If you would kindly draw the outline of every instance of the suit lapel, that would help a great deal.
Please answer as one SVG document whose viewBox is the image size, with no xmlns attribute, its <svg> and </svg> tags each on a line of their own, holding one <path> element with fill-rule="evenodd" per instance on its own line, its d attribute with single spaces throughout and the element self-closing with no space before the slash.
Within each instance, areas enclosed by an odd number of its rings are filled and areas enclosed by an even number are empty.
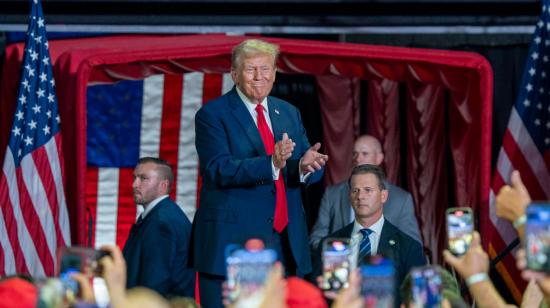
<svg viewBox="0 0 550 308">
<path fill-rule="evenodd" d="M 282 139 L 282 135 L 285 131 L 284 130 L 285 125 L 283 123 L 285 119 L 281 115 L 278 104 L 275 101 L 268 97 L 268 106 L 270 119 L 273 133 L 275 141 L 275 143 L 280 140 Z"/>
<path fill-rule="evenodd" d="M 266 154 L 264 145 L 260 135 L 258 129 L 247 108 L 238 95 L 234 87 L 228 94 L 229 102 L 233 114 L 243 128 L 246 134 L 256 149 L 260 154 L 264 155 Z"/>
<path fill-rule="evenodd" d="M 392 258 L 394 257 L 394 253 L 396 248 L 399 243 L 397 237 L 396 238 L 397 229 L 390 224 L 386 219 L 381 232 L 380 239 L 378 249 L 378 253 L 387 257 Z"/>
</svg>

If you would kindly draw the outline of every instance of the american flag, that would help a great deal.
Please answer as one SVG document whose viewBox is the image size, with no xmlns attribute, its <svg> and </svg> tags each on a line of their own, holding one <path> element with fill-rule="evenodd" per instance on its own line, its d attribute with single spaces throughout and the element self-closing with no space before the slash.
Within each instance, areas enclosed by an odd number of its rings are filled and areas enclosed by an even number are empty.
<svg viewBox="0 0 550 308">
<path fill-rule="evenodd" d="M 8 145 L 4 159 L 3 170 L 0 180 L 0 245 L 2 249 L 0 256 L 0 276 L 17 273 L 25 273 L 37 277 L 54 275 L 56 250 L 60 247 L 70 245 L 70 231 L 64 191 L 63 160 L 61 149 L 61 134 L 57 103 L 43 15 L 40 0 L 33 0 L 31 4 L 31 9 L 23 65 L 18 93 L 18 100 Z"/>
<path fill-rule="evenodd" d="M 86 202 L 91 227 L 86 234 L 91 237 L 92 246 L 98 247 L 107 243 L 115 243 L 122 247 L 126 241 L 130 228 L 135 221 L 140 209 L 136 209 L 132 193 L 133 170 L 139 157 L 148 156 L 161 157 L 167 160 L 173 167 L 174 183 L 171 196 L 192 221 L 198 201 L 198 193 L 200 185 L 198 158 L 195 148 L 194 123 L 194 115 L 204 103 L 230 90 L 234 86 L 229 74 L 192 72 L 183 74 L 166 74 L 154 75 L 141 80 L 125 80 L 114 84 L 89 86 L 87 92 L 87 145 Z"/>
<path fill-rule="evenodd" d="M 502 147 L 499 153 L 496 169 L 494 174 L 490 196 L 490 211 L 489 215 L 491 224 L 487 232 L 492 235 L 489 242 L 489 254 L 493 257 L 503 250 L 505 246 L 517 238 L 517 234 L 510 223 L 496 217 L 494 204 L 495 194 L 504 184 L 509 182 L 511 172 L 519 169 L 523 181 L 528 189 L 533 200 L 546 200 L 550 198 L 550 52 L 550 0 L 544 0 L 540 19 L 537 23 L 525 66 L 519 95 L 512 109 L 508 125 L 504 135 Z M 509 254 L 497 268 L 516 300 L 520 299 L 525 283 L 520 277 L 513 259 L 513 254 Z"/>
</svg>

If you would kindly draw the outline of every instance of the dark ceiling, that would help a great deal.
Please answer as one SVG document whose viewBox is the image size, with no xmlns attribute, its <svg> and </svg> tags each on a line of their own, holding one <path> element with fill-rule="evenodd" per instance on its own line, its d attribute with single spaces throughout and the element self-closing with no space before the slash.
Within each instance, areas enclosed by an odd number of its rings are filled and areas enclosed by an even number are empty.
<svg viewBox="0 0 550 308">
<path fill-rule="evenodd" d="M 166 0 L 153 1 L 135 0 L 131 1 L 117 0 L 43 0 L 43 7 L 48 25 L 104 25 L 179 26 L 217 26 L 334 27 L 443 25 L 473 25 L 477 26 L 520 25 L 532 25 L 536 21 L 541 5 L 539 1 L 530 0 L 518 1 L 494 0 L 466 1 L 454 0 L 450 1 L 406 0 L 351 1 L 337 0 L 318 1 L 311 0 L 293 1 L 285 0 L 257 1 L 253 0 L 247 1 L 206 1 Z M 0 0 L 0 25 L 26 25 L 29 5 L 27 0 Z"/>
</svg>

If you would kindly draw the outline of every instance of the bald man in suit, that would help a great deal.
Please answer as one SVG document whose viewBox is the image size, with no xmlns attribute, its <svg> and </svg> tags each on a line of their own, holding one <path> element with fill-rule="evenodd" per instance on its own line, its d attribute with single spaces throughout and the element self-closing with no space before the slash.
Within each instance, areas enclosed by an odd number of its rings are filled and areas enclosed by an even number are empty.
<svg viewBox="0 0 550 308">
<path fill-rule="evenodd" d="M 335 231 L 342 228 L 354 220 L 354 215 L 349 198 L 349 184 L 347 180 L 337 184 L 327 187 L 321 201 L 318 218 L 312 230 L 310 237 L 310 244 L 314 252 L 322 238 Z M 385 204 L 383 211 L 385 218 L 410 237 L 422 244 L 420 232 L 415 213 L 412 197 L 410 193 L 386 181 L 385 182 L 389 197 Z M 384 159 L 384 154 L 382 150 L 380 142 L 374 137 L 369 135 L 363 135 L 356 139 L 354 145 L 352 158 L 354 167 L 362 164 L 381 165 Z"/>
</svg>

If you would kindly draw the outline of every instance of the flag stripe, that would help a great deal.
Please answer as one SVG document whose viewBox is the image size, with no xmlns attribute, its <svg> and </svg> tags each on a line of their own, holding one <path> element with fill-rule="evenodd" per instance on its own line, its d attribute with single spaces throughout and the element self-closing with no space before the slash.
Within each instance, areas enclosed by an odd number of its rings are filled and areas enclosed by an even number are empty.
<svg viewBox="0 0 550 308">
<path fill-rule="evenodd" d="M 511 133 L 519 148 L 525 158 L 528 158 L 527 161 L 529 168 L 533 173 L 534 179 L 538 181 L 537 187 L 542 188 L 544 196 L 550 196 L 550 174 L 543 157 L 537 147 L 528 131 L 526 129 L 522 120 L 517 112 L 516 108 L 513 108 L 511 114 L 509 127 L 507 131 Z"/>
<path fill-rule="evenodd" d="M 116 226 L 118 210 L 118 188 L 119 168 L 99 168 L 98 173 L 97 207 L 96 212 L 95 248 L 97 248 L 105 244 L 116 244 Z"/>
<path fill-rule="evenodd" d="M 28 212 L 37 215 L 31 218 L 29 229 L 35 230 L 35 235 L 33 238 L 35 241 L 40 240 L 38 244 L 39 249 L 42 260 L 48 262 L 46 268 L 53 270 L 53 261 L 56 251 L 56 236 L 54 232 L 55 228 L 52 213 L 48 204 L 47 206 L 48 195 L 45 190 L 40 179 L 41 171 L 37 167 L 35 163 L 34 155 L 45 156 L 42 147 L 37 149 L 29 155 L 25 156 L 21 162 L 21 183 L 25 185 L 27 189 L 27 193 L 26 197 L 30 199 L 34 208 L 34 212 L 29 210 Z M 53 274 L 52 271 L 46 274 Z M 42 242 L 42 237 L 46 241 Z M 49 232 L 44 231 L 49 230 Z"/>
<path fill-rule="evenodd" d="M 22 222 L 25 224 L 30 236 L 32 240 L 26 245 L 22 247 L 25 255 L 25 260 L 30 271 L 36 276 L 42 277 L 46 275 L 46 267 L 53 265 L 50 259 L 47 257 L 48 251 L 46 244 L 46 239 L 40 225 L 38 216 L 34 209 L 26 186 L 24 182 L 22 168 L 17 168 L 15 171 L 15 177 L 17 185 L 19 188 L 19 200 L 20 204 L 31 205 L 22 208 Z M 31 157 L 30 156 L 26 156 L 27 160 Z M 19 209 L 19 206 L 14 207 Z"/>
<path fill-rule="evenodd" d="M 52 174 L 52 179 L 55 186 L 55 194 L 60 206 L 54 206 L 59 213 L 56 222 L 58 224 L 61 231 L 61 235 L 58 239 L 58 247 L 70 245 L 71 241 L 69 236 L 70 232 L 70 227 L 63 183 L 64 183 L 64 172 L 63 159 L 60 159 L 59 154 L 61 150 L 60 146 L 61 140 L 61 134 L 57 134 L 50 141 L 46 143 L 44 147 L 51 166 L 50 170 Z"/>
<path fill-rule="evenodd" d="M 234 84 L 233 80 L 232 79 L 231 74 L 223 74 L 223 81 L 222 90 L 222 94 L 224 94 L 228 92 L 233 88 Z"/>
<path fill-rule="evenodd" d="M 119 171 L 118 186 L 119 184 L 118 199 L 118 206 L 119 204 L 117 222 L 115 227 L 116 237 L 116 243 L 121 247 L 123 247 L 132 225 L 136 220 L 136 208 L 133 196 L 133 190 L 132 186 L 133 180 L 133 168 L 121 168 Z"/>
<path fill-rule="evenodd" d="M 7 273 L 12 273 L 16 272 L 16 268 L 15 259 L 11 244 L 8 237 L 8 231 L 6 228 L 6 221 L 4 218 L 3 212 L 4 211 L 0 210 L 0 246 L 3 252 L 0 256 L 0 276 L 4 276 Z M 0 189 L 2 189 L 6 186 L 0 186 Z"/>
<path fill-rule="evenodd" d="M 164 75 L 164 92 L 162 106 L 161 139 L 159 153 L 159 157 L 169 162 L 176 171 L 179 163 L 178 158 L 178 151 L 180 128 L 180 112 L 182 103 L 183 75 Z M 171 190 L 170 197 L 175 200 L 176 193 L 176 189 Z M 177 183 L 177 174 L 174 174 L 174 183 Z"/>
<path fill-rule="evenodd" d="M 528 157 L 524 156 L 517 144 L 515 139 L 509 134 L 509 129 L 505 133 L 502 146 L 506 155 L 510 161 L 506 166 L 511 169 L 503 170 L 499 167 L 499 172 L 509 171 L 506 173 L 501 173 L 505 178 L 509 178 L 509 176 L 514 169 L 521 170 L 522 172 L 522 179 L 534 199 L 542 198 L 545 194 L 540 185 L 539 179 L 537 179 L 535 170 L 531 169 L 529 161 L 533 160 L 535 157 Z"/>
<path fill-rule="evenodd" d="M 26 228 L 20 208 L 13 204 L 19 204 L 19 191 L 17 185 L 7 179 L 15 179 L 15 170 L 11 150 L 7 148 L 3 168 L 2 177 L 0 181 L 1 189 L 2 209 L 8 232 L 8 237 L 14 254 L 17 273 L 28 273 L 29 271 L 25 260 L 30 259 L 27 254 L 36 254 L 28 231 Z M 14 273 L 7 270 L 6 274 Z M 29 248 L 25 253 L 24 248 Z"/>
<path fill-rule="evenodd" d="M 64 246 L 63 236 L 58 222 L 59 220 L 59 212 L 56 205 L 58 204 L 56 188 L 47 154 L 44 147 L 35 150 L 32 154 L 32 160 L 36 168 L 35 172 L 40 176 L 36 178 L 40 193 L 34 193 L 35 198 L 40 198 L 41 194 L 44 199 L 33 200 L 37 203 L 36 211 L 43 210 L 39 215 L 44 224 L 43 226 L 43 230 L 55 230 L 55 235 L 53 232 L 47 235 L 49 248 L 53 259 L 55 259 L 57 247 Z M 53 138 L 48 143 L 55 142 Z M 46 206 L 46 200 L 48 201 Z"/>
<path fill-rule="evenodd" d="M 158 158 L 160 145 L 161 127 L 163 103 L 163 93 L 164 75 L 155 75 L 144 79 L 143 92 L 143 99 L 140 136 L 140 153 L 139 157 L 149 156 Z"/>
<path fill-rule="evenodd" d="M 195 127 L 194 118 L 195 114 L 202 105 L 203 97 L 203 90 L 204 74 L 200 73 L 190 73 L 184 75 L 184 92 L 182 96 L 181 119 L 180 135 L 178 160 L 179 162 L 177 172 L 178 179 L 177 186 L 177 194 L 176 203 L 182 208 L 189 219 L 193 218 L 196 209 L 197 167 L 198 156 L 194 144 L 194 135 Z"/>
<path fill-rule="evenodd" d="M 88 243 L 92 243 L 92 247 L 97 247 L 94 245 L 95 241 L 95 235 L 97 222 L 96 217 L 97 219 L 98 185 L 98 180 L 99 168 L 95 167 L 88 167 L 86 171 L 86 198 L 87 210 L 86 231 L 87 229 L 86 238 L 87 242 L 86 243 L 88 246 Z M 90 218 L 92 222 L 91 227 L 89 224 Z"/>
<path fill-rule="evenodd" d="M 224 74 L 204 74 L 203 90 L 202 91 L 203 95 L 202 98 L 202 102 L 205 103 L 221 95 L 223 87 L 224 78 Z"/>
</svg>

